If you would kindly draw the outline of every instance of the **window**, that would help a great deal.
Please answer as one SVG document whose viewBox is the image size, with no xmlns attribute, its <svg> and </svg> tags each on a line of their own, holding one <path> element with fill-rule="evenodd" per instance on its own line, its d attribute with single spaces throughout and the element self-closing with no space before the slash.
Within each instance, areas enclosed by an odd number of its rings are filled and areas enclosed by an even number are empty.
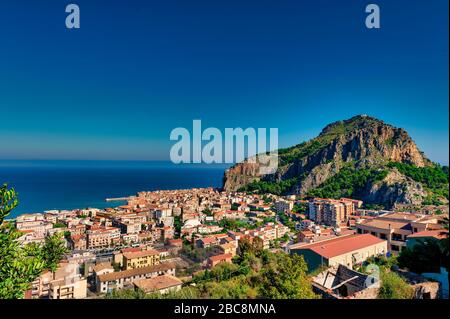
<svg viewBox="0 0 450 319">
<path fill-rule="evenodd" d="M 386 240 L 387 238 L 386 234 L 382 233 L 380 233 L 380 238 Z"/>
</svg>

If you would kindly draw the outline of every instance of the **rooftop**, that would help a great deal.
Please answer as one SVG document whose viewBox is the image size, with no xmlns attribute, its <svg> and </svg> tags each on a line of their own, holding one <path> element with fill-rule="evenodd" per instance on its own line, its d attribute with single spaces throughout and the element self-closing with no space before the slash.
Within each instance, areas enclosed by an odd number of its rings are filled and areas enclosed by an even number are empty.
<svg viewBox="0 0 450 319">
<path fill-rule="evenodd" d="M 230 259 L 232 258 L 232 254 L 228 253 L 226 254 L 222 254 L 209 257 L 210 260 L 214 262 L 214 261 L 218 261 L 223 260 Z"/>
<path fill-rule="evenodd" d="M 101 282 L 113 281 L 119 279 L 132 277 L 134 276 L 157 272 L 166 271 L 171 269 L 175 269 L 175 264 L 169 262 L 165 262 L 157 265 L 146 267 L 131 269 L 123 271 L 99 275 L 98 277 Z"/>
<path fill-rule="evenodd" d="M 442 239 L 447 237 L 448 235 L 448 231 L 442 230 L 427 230 L 419 232 L 410 235 L 406 238 L 423 238 L 430 237 L 438 239 Z"/>
<path fill-rule="evenodd" d="M 123 253 L 123 256 L 127 259 L 141 258 L 155 255 L 159 255 L 159 252 L 153 249 L 149 249 L 147 250 L 137 251 L 127 252 Z"/>
<path fill-rule="evenodd" d="M 134 283 L 136 287 L 137 287 L 147 293 L 149 292 L 153 292 L 177 286 L 182 285 L 182 281 L 179 279 L 173 276 L 167 275 L 161 275 L 163 276 L 159 276 L 147 279 L 139 280 Z"/>
<path fill-rule="evenodd" d="M 342 237 L 338 237 L 334 239 L 293 247 L 291 245 L 291 250 L 311 250 L 320 255 L 326 258 L 330 258 L 338 256 L 357 250 L 381 243 L 385 241 L 378 238 L 370 234 L 364 234 L 360 235 L 351 235 Z"/>
</svg>

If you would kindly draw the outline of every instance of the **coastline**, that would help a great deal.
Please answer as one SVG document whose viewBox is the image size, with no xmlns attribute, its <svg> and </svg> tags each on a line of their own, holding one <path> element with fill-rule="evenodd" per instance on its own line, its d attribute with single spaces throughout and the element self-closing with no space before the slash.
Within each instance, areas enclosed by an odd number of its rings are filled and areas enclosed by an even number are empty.
<svg viewBox="0 0 450 319">
<path fill-rule="evenodd" d="M 224 165 L 176 165 L 170 162 L 152 161 L 147 162 L 137 161 L 10 161 L 0 160 L 0 176 L 2 181 L 15 188 L 19 195 L 19 205 L 11 214 L 11 219 L 23 214 L 43 212 L 49 210 L 61 210 L 82 209 L 88 207 L 102 208 L 115 207 L 126 204 L 126 201 L 107 201 L 107 199 L 122 199 L 134 196 L 137 192 L 202 187 L 221 187 L 224 170 Z"/>
</svg>

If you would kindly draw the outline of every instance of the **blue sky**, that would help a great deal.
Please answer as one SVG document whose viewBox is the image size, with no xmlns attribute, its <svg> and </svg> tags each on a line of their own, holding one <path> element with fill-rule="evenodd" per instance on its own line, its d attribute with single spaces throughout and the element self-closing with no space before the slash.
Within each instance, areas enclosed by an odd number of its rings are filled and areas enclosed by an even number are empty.
<svg viewBox="0 0 450 319">
<path fill-rule="evenodd" d="M 305 1 L 185 0 L 144 0 L 114 1 L 72 0 L 81 8 L 81 30 L 67 30 L 64 23 L 68 1 L 49 1 L 1 0 L 0 10 L 0 159 L 73 159 L 156 160 L 167 159 L 172 142 L 168 139 L 172 129 L 179 126 L 191 128 L 193 119 L 201 119 L 204 127 L 278 127 L 280 147 L 290 146 L 317 135 L 326 124 L 358 114 L 368 114 L 407 130 L 420 147 L 432 160 L 448 164 L 448 0 L 412 1 L 309 0 Z M 381 6 L 381 30 L 371 30 L 364 28 L 365 6 L 372 2 Z"/>
</svg>

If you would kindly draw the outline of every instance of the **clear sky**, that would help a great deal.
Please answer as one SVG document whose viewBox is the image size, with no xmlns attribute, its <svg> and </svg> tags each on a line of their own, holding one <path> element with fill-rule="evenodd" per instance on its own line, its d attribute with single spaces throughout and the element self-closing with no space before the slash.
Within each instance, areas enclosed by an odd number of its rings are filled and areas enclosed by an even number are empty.
<svg viewBox="0 0 450 319">
<path fill-rule="evenodd" d="M 177 126 L 191 128 L 193 119 L 201 119 L 205 127 L 279 127 L 280 146 L 290 146 L 317 135 L 327 123 L 365 113 L 406 129 L 421 148 L 432 160 L 447 164 L 449 156 L 448 61 L 448 0 L 337 1 L 333 0 L 257 0 L 139 0 L 116 1 L 71 0 L 81 8 L 81 30 L 65 29 L 65 7 L 70 1 L 50 0 L 2 0 L 0 4 L 0 159 L 92 159 L 135 160 L 168 159 L 171 144 L 169 133 Z M 381 30 L 365 29 L 365 5 L 376 2 L 381 8 Z"/>
</svg>

